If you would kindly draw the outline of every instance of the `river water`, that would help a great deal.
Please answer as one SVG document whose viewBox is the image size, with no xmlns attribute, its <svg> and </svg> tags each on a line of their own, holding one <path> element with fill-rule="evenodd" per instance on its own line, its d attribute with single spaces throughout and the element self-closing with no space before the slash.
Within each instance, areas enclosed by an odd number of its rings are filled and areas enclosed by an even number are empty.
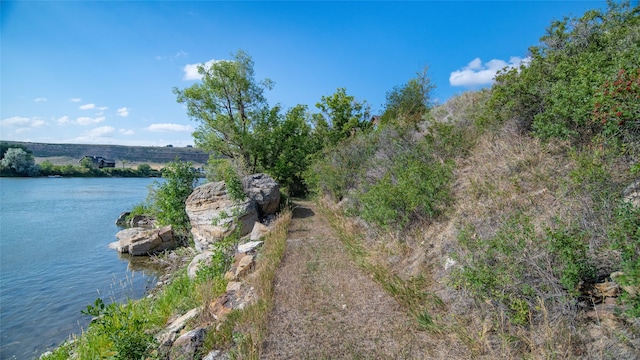
<svg viewBox="0 0 640 360">
<path fill-rule="evenodd" d="M 115 241 L 115 234 L 120 230 L 114 223 L 120 213 L 145 200 L 148 187 L 155 180 L 147 178 L 0 178 L 0 359 L 36 359 L 41 353 L 58 345 L 72 334 L 79 334 L 91 318 L 79 313 L 99 297 L 108 302 L 140 297 L 156 283 L 156 275 L 151 271 L 129 263 L 129 259 L 108 248 L 109 243 Z"/>
</svg>

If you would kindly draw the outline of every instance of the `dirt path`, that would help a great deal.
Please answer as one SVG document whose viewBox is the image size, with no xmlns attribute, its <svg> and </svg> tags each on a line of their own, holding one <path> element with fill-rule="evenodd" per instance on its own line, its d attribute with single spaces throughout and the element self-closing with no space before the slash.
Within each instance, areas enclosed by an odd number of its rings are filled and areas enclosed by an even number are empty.
<svg viewBox="0 0 640 360">
<path fill-rule="evenodd" d="M 367 275 L 354 265 L 346 250 L 326 219 L 311 202 L 299 202 L 294 210 L 288 236 L 286 252 L 274 281 L 275 291 L 275 306 L 269 317 L 268 334 L 265 340 L 262 359 L 421 359 L 428 357 L 424 332 L 415 331 L 415 319 L 403 313 L 398 303 Z"/>
</svg>

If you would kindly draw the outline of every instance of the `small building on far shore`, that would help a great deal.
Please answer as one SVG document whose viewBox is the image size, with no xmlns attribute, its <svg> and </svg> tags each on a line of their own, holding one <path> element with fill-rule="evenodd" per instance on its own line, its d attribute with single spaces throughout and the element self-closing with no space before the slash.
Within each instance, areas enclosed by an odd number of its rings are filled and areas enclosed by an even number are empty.
<svg viewBox="0 0 640 360">
<path fill-rule="evenodd" d="M 99 168 L 115 168 L 115 164 L 116 164 L 115 160 L 109 160 L 99 156 L 84 156 L 80 161 L 81 165 L 83 161 L 86 158 L 90 159 L 94 165 L 95 166 Z"/>
</svg>

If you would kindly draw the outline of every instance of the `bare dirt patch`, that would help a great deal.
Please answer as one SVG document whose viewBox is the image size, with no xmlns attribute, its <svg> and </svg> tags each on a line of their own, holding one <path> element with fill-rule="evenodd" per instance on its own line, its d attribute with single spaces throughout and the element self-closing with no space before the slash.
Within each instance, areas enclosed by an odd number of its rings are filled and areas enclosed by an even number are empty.
<svg viewBox="0 0 640 360">
<path fill-rule="evenodd" d="M 331 358 L 348 359 L 396 358 L 405 359 L 429 357 L 427 333 L 416 329 L 414 317 L 407 315 L 396 301 L 379 286 L 371 277 L 360 270 L 351 260 L 346 249 L 324 216 L 309 202 L 297 202 L 288 234 L 286 251 L 274 281 L 274 306 L 269 316 L 267 335 L 263 344 L 262 359 L 316 359 Z"/>
</svg>

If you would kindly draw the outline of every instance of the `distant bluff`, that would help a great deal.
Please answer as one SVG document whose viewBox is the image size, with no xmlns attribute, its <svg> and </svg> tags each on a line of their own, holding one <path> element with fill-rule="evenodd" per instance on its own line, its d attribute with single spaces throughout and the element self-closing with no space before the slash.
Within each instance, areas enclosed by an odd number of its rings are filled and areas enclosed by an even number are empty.
<svg viewBox="0 0 640 360">
<path fill-rule="evenodd" d="M 152 163 L 164 163 L 172 161 L 177 157 L 184 161 L 189 161 L 200 164 L 205 164 L 209 157 L 208 153 L 200 149 L 188 147 L 160 147 L 109 145 L 75 144 L 61 144 L 39 143 L 7 141 L 2 141 L 11 144 L 20 144 L 25 146 L 32 151 L 35 157 L 52 157 L 63 156 L 80 159 L 85 156 L 100 156 L 111 160 L 143 163 L 147 162 Z"/>
</svg>

